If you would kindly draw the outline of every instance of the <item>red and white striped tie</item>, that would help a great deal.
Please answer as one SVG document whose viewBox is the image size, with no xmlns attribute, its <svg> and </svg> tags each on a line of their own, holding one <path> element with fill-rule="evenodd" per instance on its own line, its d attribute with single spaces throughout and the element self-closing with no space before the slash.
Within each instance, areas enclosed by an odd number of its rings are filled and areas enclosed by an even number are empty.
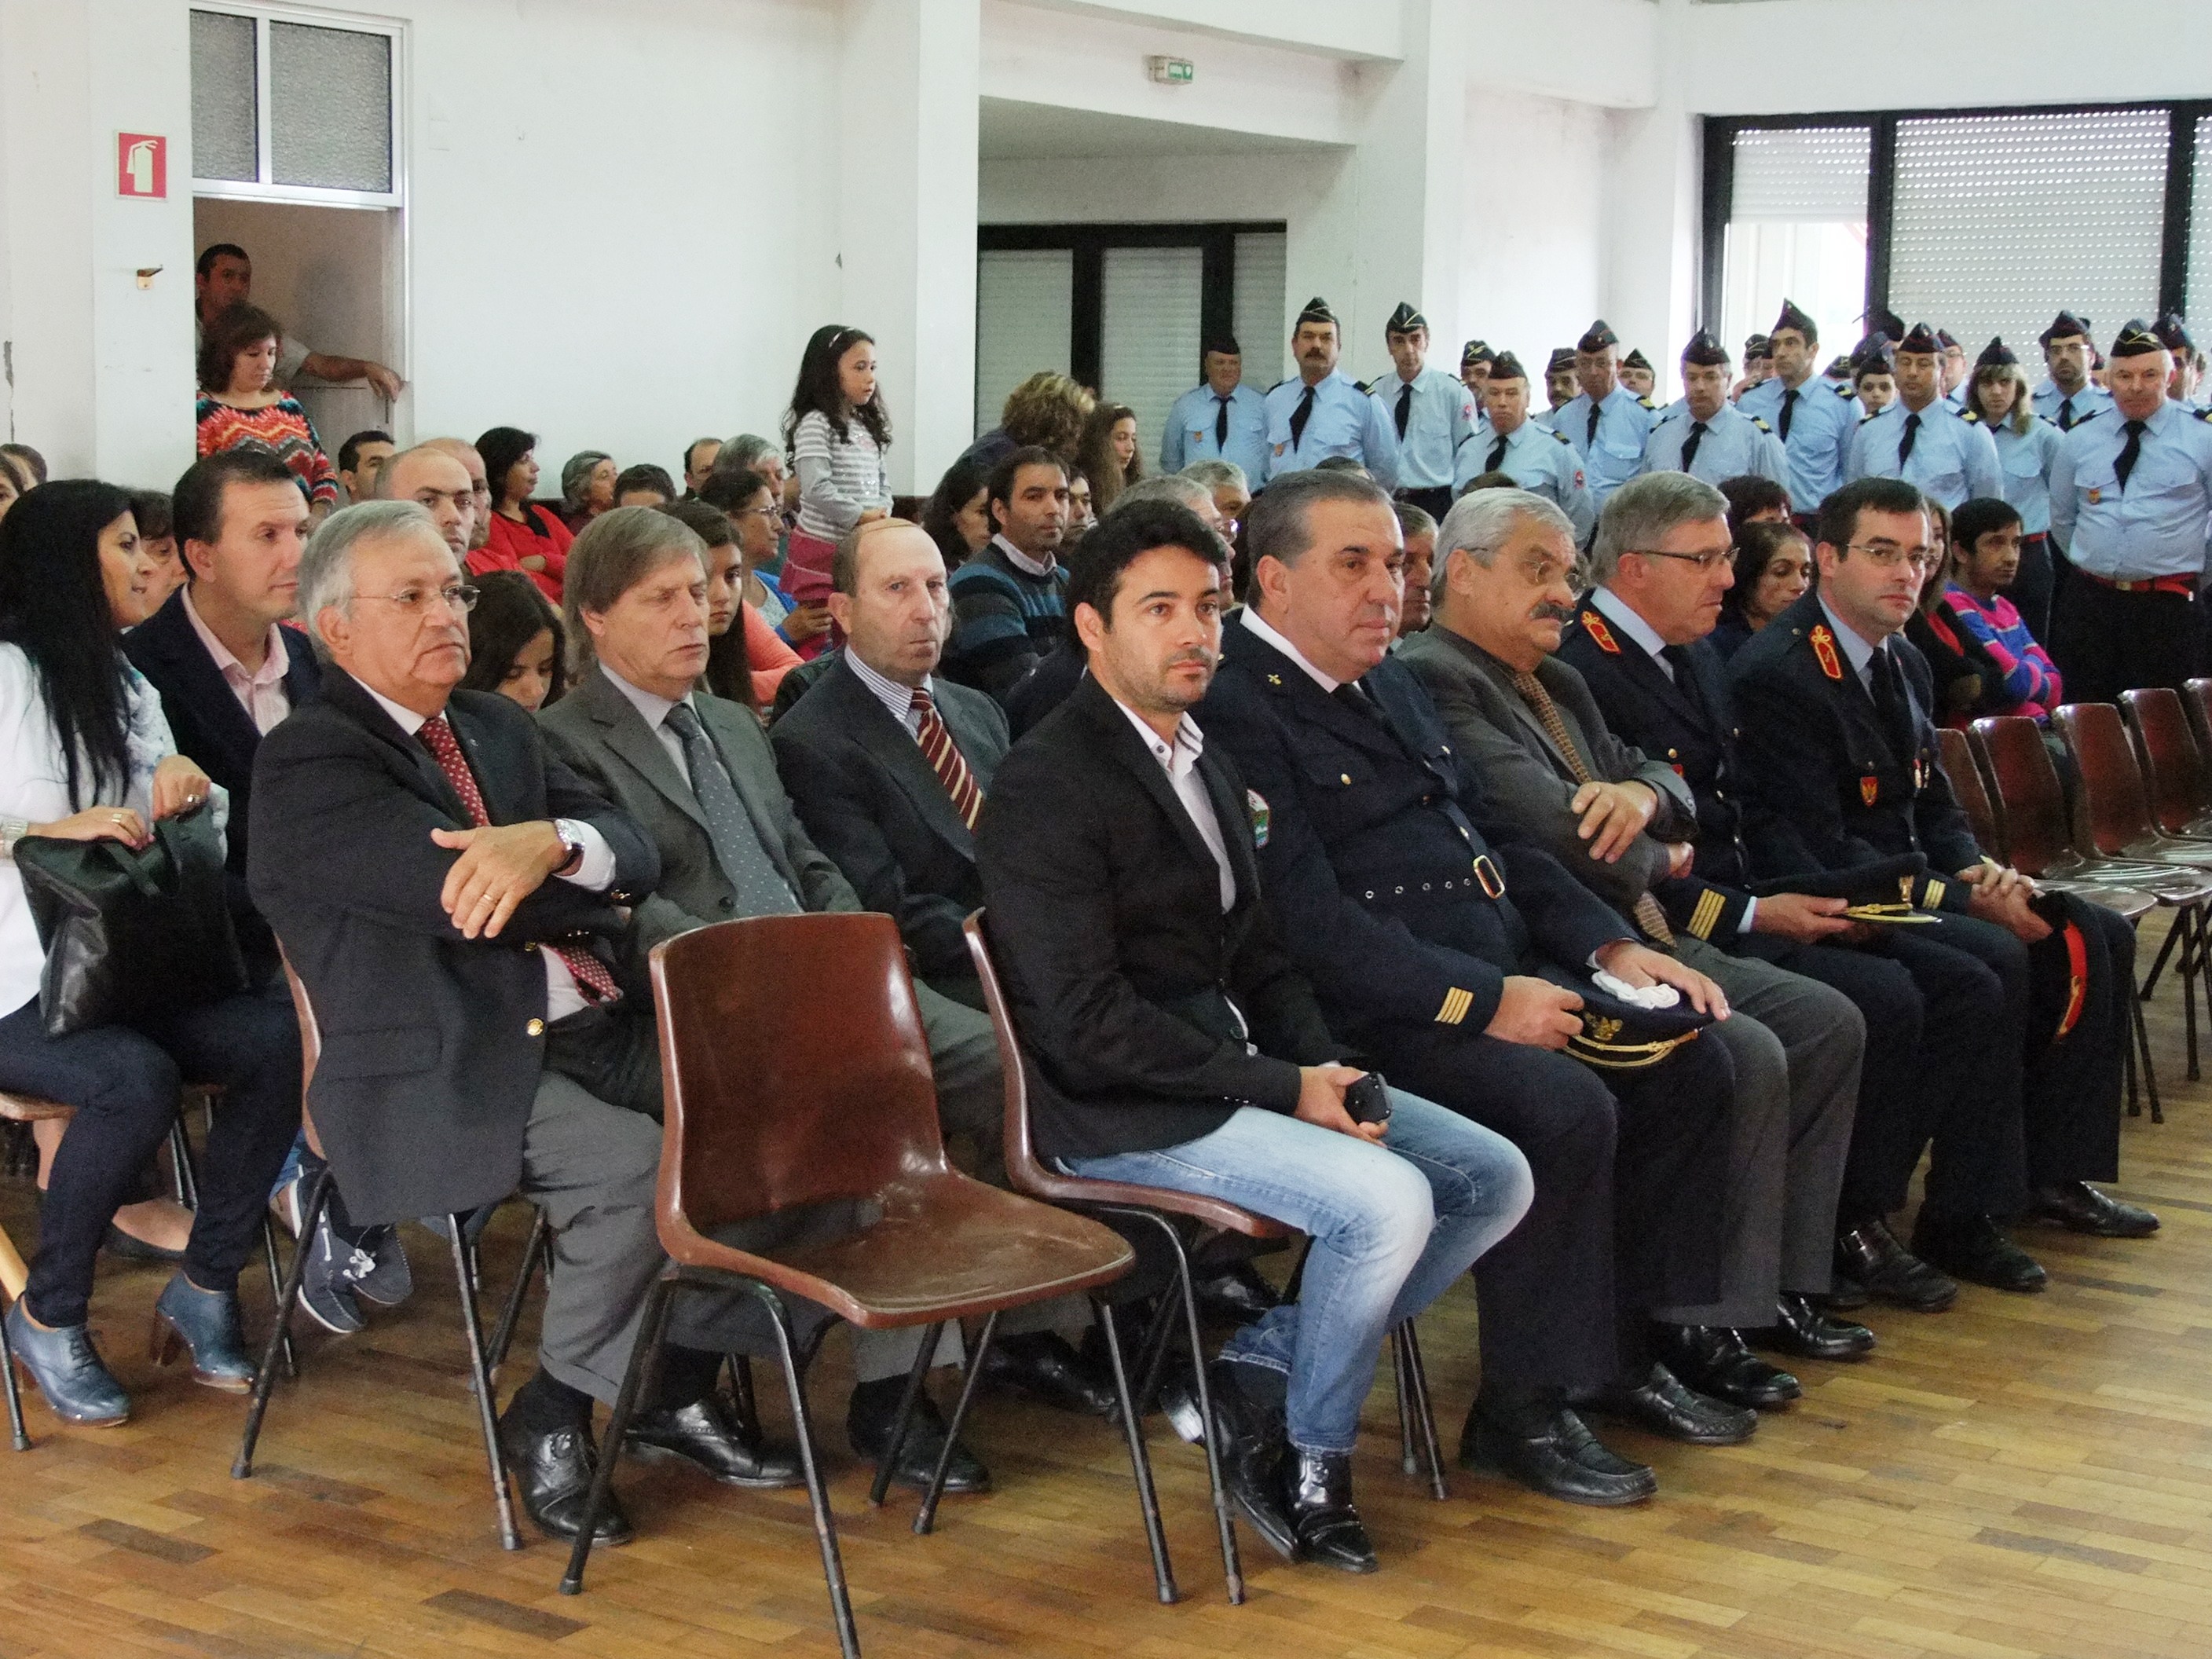
<svg viewBox="0 0 2212 1659">
<path fill-rule="evenodd" d="M 957 812 L 971 830 L 974 827 L 982 803 L 982 795 L 965 760 L 935 706 L 930 691 L 918 687 L 913 690 L 911 706 L 920 717 L 917 738 L 922 752 L 946 791 Z"/>
</svg>

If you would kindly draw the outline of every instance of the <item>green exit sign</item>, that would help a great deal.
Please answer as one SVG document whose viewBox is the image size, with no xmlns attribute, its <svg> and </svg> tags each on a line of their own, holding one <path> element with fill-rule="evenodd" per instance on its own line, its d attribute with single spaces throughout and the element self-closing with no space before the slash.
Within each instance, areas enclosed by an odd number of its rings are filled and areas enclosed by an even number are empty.
<svg viewBox="0 0 2212 1659">
<path fill-rule="evenodd" d="M 1156 82 L 1170 85 L 1188 84 L 1195 79 L 1195 65 L 1191 60 L 1171 57 L 1154 56 L 1148 58 L 1151 77 Z"/>
</svg>

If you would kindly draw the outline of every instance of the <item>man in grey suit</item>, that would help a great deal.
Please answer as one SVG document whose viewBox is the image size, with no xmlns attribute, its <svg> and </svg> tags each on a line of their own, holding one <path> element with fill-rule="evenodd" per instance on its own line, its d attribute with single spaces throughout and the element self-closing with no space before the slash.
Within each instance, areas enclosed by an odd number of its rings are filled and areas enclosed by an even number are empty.
<svg viewBox="0 0 2212 1659">
<path fill-rule="evenodd" d="M 539 717 L 548 749 L 645 831 L 660 855 L 661 880 L 635 905 L 628 944 L 641 957 L 660 941 L 711 923 L 766 915 L 860 910 L 861 902 L 836 866 L 806 836 L 781 783 L 767 738 L 750 709 L 695 690 L 707 654 L 704 545 L 680 520 L 647 507 L 605 513 L 573 546 L 563 588 L 570 639 L 591 662 L 573 690 Z M 916 986 L 944 1121 L 950 1128 L 995 1133 L 1003 1102 L 995 1041 L 983 1016 Z M 887 1446 L 919 1332 L 852 1333 L 857 1382 L 847 1422 L 856 1451 L 874 1462 Z M 945 1425 L 925 1396 L 895 1471 L 902 1483 L 925 1487 L 944 1441 Z M 987 1490 L 989 1474 L 967 1449 L 956 1447 L 947 1490 Z M 645 1105 L 638 1078 L 600 1079 L 601 1098 Z"/>
<path fill-rule="evenodd" d="M 1770 1408 L 1798 1395 L 1796 1380 L 1753 1355 L 1742 1333 L 1784 1326 L 1794 1337 L 1812 1320 L 1821 1325 L 1821 1358 L 1854 1357 L 1873 1345 L 1863 1328 L 1823 1321 L 1807 1300 L 1828 1291 L 1835 1211 L 1856 1106 L 1865 1036 L 1865 1020 L 1850 1000 L 1832 988 L 1707 940 L 1692 923 L 1678 933 L 1653 888 L 1688 874 L 1696 810 L 1686 785 L 1665 762 L 1648 758 L 1612 737 L 1578 672 L 1553 654 L 1574 614 L 1575 540 L 1571 523 L 1554 505 L 1527 491 L 1480 491 L 1456 502 L 1439 532 L 1432 627 L 1407 641 L 1399 655 L 1428 690 L 1492 808 L 1525 831 L 1637 926 L 1649 941 L 1720 983 L 1736 1015 L 1708 1033 L 1729 1049 L 1738 1084 L 1732 1159 L 1747 1178 L 1730 1189 L 1747 1194 L 1741 1213 L 1732 1217 L 1721 1300 L 1710 1305 L 1662 1310 L 1663 1362 L 1692 1388 L 1741 1406 Z"/>
</svg>

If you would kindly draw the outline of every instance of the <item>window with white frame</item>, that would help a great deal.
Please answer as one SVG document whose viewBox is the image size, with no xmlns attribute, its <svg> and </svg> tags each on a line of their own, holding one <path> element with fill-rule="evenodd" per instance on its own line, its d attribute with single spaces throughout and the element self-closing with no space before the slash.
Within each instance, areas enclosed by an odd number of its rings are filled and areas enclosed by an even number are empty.
<svg viewBox="0 0 2212 1659">
<path fill-rule="evenodd" d="M 193 9 L 191 16 L 194 190 L 199 194 L 363 205 L 395 205 L 401 200 L 397 112 L 400 55 L 398 27 L 352 19 L 343 14 L 227 7 Z"/>
</svg>

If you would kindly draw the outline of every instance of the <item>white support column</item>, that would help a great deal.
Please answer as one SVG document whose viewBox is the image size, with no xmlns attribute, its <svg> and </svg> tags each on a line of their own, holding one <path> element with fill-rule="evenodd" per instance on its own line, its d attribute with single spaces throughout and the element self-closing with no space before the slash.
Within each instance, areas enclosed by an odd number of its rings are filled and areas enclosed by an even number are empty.
<svg viewBox="0 0 2212 1659">
<path fill-rule="evenodd" d="M 1611 138 L 1606 210 L 1606 267 L 1602 280 L 1605 314 L 1625 343 L 1641 345 L 1658 374 L 1655 400 L 1664 404 L 1680 395 L 1679 356 L 1694 326 L 1701 233 L 1698 123 L 1683 100 L 1679 73 L 1687 0 L 1661 0 L 1656 103 L 1649 107 L 1618 111 L 1610 116 Z M 1741 343 L 1723 342 L 1734 355 Z"/>
<path fill-rule="evenodd" d="M 0 0 L 0 255 L 8 268 L 0 283 L 0 337 L 8 341 L 9 432 L 44 452 L 56 476 L 94 475 L 122 483 L 166 489 L 193 458 L 192 228 L 188 9 L 160 0 Z M 117 193 L 117 134 L 125 131 L 167 137 L 166 200 L 126 199 Z M 161 268 L 143 289 L 137 270 Z"/>
<path fill-rule="evenodd" d="M 880 377 L 893 417 L 892 488 L 901 493 L 925 493 L 973 437 L 980 0 L 844 0 L 837 127 L 842 141 L 837 203 L 842 283 L 836 320 L 866 330 L 877 340 Z"/>
</svg>

